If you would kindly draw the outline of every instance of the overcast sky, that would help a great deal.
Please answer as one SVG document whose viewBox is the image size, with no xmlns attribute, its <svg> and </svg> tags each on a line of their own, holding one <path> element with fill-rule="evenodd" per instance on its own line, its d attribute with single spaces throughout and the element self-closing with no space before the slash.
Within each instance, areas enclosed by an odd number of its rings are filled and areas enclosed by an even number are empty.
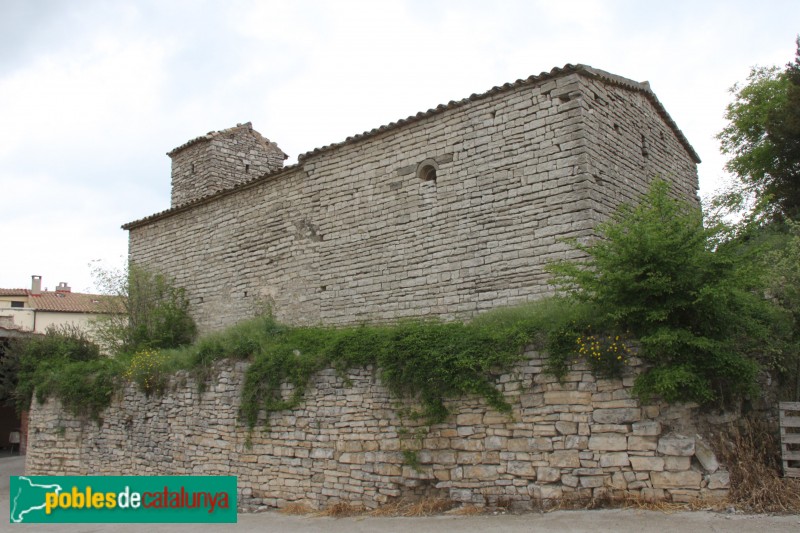
<svg viewBox="0 0 800 533">
<path fill-rule="evenodd" d="M 77 291 L 94 290 L 89 263 L 98 260 L 107 267 L 121 267 L 127 252 L 127 234 L 119 226 L 170 207 L 170 160 L 164 153 L 194 137 L 247 121 L 296 160 L 296 155 L 430 108 L 568 63 L 583 63 L 639 81 L 646 80 L 704 161 L 699 167 L 702 196 L 722 185 L 724 163 L 714 136 L 722 127 L 729 86 L 745 79 L 752 65 L 783 65 L 794 58 L 794 40 L 800 29 L 800 1 L 531 1 L 398 1 L 120 0 L 0 0 L 0 288 L 29 287 L 31 274 L 43 275 L 46 288 L 65 280 Z"/>
</svg>

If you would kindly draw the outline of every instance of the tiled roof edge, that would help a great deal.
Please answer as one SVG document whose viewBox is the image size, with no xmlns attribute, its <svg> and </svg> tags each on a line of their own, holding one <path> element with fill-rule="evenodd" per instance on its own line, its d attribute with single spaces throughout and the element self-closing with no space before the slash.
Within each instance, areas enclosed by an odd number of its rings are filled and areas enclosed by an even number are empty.
<svg viewBox="0 0 800 533">
<path fill-rule="evenodd" d="M 200 205 L 206 204 L 217 199 L 248 188 L 265 181 L 277 178 L 284 174 L 290 173 L 300 168 L 300 164 L 293 164 L 272 172 L 269 172 L 245 182 L 236 185 L 195 199 L 183 204 L 164 210 L 143 218 L 122 225 L 121 229 L 128 230 L 137 228 L 159 219 L 165 218 L 174 214 L 186 211 Z"/>
<path fill-rule="evenodd" d="M 469 103 L 524 86 L 531 85 L 574 73 L 583 75 L 645 94 L 656 108 L 662 118 L 674 132 L 681 143 L 696 163 L 701 162 L 699 157 L 682 132 L 650 88 L 648 83 L 641 83 L 583 64 L 568 64 L 561 68 L 556 67 L 549 71 L 494 87 L 480 94 L 474 93 L 467 98 L 442 104 L 436 107 L 359 134 L 347 137 L 344 141 L 323 146 L 299 155 L 298 163 L 224 190 L 219 191 L 121 226 L 125 230 L 134 229 L 155 221 L 209 202 L 215 199 L 249 187 L 268 179 L 277 177 L 300 166 L 305 159 L 330 151 L 421 120 L 448 110 L 464 106 Z M 231 129 L 213 132 L 190 141 L 168 153 L 169 156 L 193 144 L 211 139 L 215 135 L 236 129 Z M 251 123 L 236 126 L 242 127 Z"/>
<path fill-rule="evenodd" d="M 578 73 L 629 89 L 644 93 L 652 102 L 661 116 L 674 132 L 696 163 L 700 163 L 699 157 L 682 132 L 652 91 L 647 83 L 641 83 L 582 64 L 567 64 L 563 68 L 555 67 L 549 72 L 544 72 L 500 86 L 496 86 L 481 94 L 473 94 L 469 97 L 458 101 L 453 101 L 399 120 L 347 138 L 341 142 L 323 146 L 299 155 L 297 160 L 300 162 L 309 157 L 386 132 L 449 110 L 463 106 L 469 103 L 487 98 L 496 94 L 524 86 L 538 83 L 573 73 Z"/>
<path fill-rule="evenodd" d="M 244 123 L 237 123 L 236 126 L 222 130 L 216 131 L 211 131 L 206 134 L 190 140 L 166 153 L 170 157 L 172 157 L 178 153 L 189 147 L 203 142 L 207 142 L 221 135 L 245 128 L 254 132 L 251 121 Z M 276 148 L 278 148 L 284 156 L 284 160 L 290 157 L 278 147 L 277 144 L 265 138 L 263 139 L 269 144 L 274 144 Z"/>
<path fill-rule="evenodd" d="M 632 90 L 644 93 L 649 98 L 661 117 L 665 122 L 673 131 L 678 139 L 692 158 L 696 164 L 702 163 L 699 156 L 691 145 L 688 140 L 671 117 L 650 87 L 648 82 L 638 82 L 598 69 L 585 65 L 578 65 L 582 73 L 601 80 L 606 83 L 620 86 Z"/>
</svg>

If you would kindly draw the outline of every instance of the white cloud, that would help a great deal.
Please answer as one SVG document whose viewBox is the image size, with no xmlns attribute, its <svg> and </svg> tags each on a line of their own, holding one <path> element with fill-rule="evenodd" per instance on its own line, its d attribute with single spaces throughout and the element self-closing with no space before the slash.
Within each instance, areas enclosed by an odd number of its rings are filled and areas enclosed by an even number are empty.
<svg viewBox="0 0 800 533">
<path fill-rule="evenodd" d="M 724 164 L 713 136 L 721 127 L 728 86 L 745 77 L 751 64 L 787 63 L 793 56 L 795 6 L 790 2 L 675 2 L 665 5 L 626 1 L 507 1 L 503 2 L 371 1 L 128 1 L 86 1 L 40 4 L 41 10 L 14 3 L 0 3 L 0 42 L 7 51 L 0 59 L 0 195 L 12 199 L 0 223 L 0 250 L 12 250 L 18 261 L 0 267 L 0 287 L 26 285 L 34 272 L 82 288 L 90 282 L 85 262 L 105 255 L 112 262 L 127 249 L 126 234 L 118 226 L 169 206 L 169 160 L 164 153 L 191 138 L 247 120 L 293 156 L 443 103 L 570 62 L 581 62 L 638 80 L 646 79 L 704 160 L 700 168 L 703 189 L 713 188 Z"/>
</svg>

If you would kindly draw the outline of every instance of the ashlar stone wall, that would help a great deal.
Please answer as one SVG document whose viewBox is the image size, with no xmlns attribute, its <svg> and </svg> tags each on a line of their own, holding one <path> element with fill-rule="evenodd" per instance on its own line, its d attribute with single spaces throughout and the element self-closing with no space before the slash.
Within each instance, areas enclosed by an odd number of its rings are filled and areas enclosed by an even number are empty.
<svg viewBox="0 0 800 533">
<path fill-rule="evenodd" d="M 261 175 L 280 170 L 287 156 L 276 144 L 263 137 L 252 128 L 252 124 L 248 122 L 222 131 L 213 131 L 192 140 L 167 153 L 172 160 L 172 182 L 171 203 L 172 207 L 182 205 L 251 180 Z"/>
<path fill-rule="evenodd" d="M 697 202 L 696 156 L 647 86 L 585 67 L 571 67 L 498 88 L 300 156 L 298 164 L 188 205 L 179 206 L 125 226 L 130 232 L 130 260 L 173 277 L 177 285 L 185 288 L 201 332 L 212 331 L 245 319 L 269 304 L 279 320 L 294 324 L 347 324 L 417 317 L 468 318 L 487 309 L 530 301 L 551 292 L 544 266 L 554 260 L 577 257 L 577 252 L 564 242 L 564 238 L 590 239 L 596 224 L 605 219 L 614 207 L 643 193 L 657 174 L 675 184 L 675 194 Z M 417 173 L 426 162 L 437 167 L 436 180 L 422 180 Z M 195 144 L 172 157 L 186 157 Z"/>
<path fill-rule="evenodd" d="M 251 435 L 237 420 L 241 386 L 247 363 L 223 364 L 205 393 L 185 372 L 175 377 L 165 396 L 147 396 L 129 384 L 102 416 L 102 425 L 70 416 L 53 400 L 31 409 L 27 466 L 28 474 L 99 475 L 141 474 L 156 475 L 237 475 L 242 508 L 282 507 L 293 501 L 319 509 L 340 501 L 371 508 L 405 497 L 435 496 L 469 504 L 529 509 L 566 499 L 634 496 L 649 500 L 688 501 L 700 497 L 711 499 L 726 496 L 729 480 L 706 441 L 696 433 L 697 414 L 691 406 L 642 405 L 630 395 L 636 360 L 624 379 L 595 379 L 584 366 L 576 364 L 561 383 L 543 372 L 544 358 L 530 350 L 523 361 L 496 382 L 514 409 L 511 416 L 493 411 L 479 398 L 458 399 L 448 403 L 453 413 L 447 422 L 427 428 L 399 417 L 397 400 L 389 395 L 373 368 L 351 369 L 344 378 L 331 369 L 316 374 L 299 408 L 272 415 L 269 432 L 257 428 Z"/>
</svg>

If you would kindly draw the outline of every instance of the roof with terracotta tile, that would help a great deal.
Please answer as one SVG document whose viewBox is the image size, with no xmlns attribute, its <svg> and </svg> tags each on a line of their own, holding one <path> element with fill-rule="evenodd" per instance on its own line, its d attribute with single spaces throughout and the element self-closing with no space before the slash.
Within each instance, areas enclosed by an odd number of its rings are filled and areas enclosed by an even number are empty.
<svg viewBox="0 0 800 533">
<path fill-rule="evenodd" d="M 104 295 L 91 294 L 61 291 L 43 291 L 35 296 L 30 289 L 0 289 L 0 296 L 18 296 L 27 298 L 26 307 L 39 311 L 98 314 L 121 313 L 126 312 L 119 297 Z"/>
<path fill-rule="evenodd" d="M 252 122 L 248 122 L 243 124 L 237 122 L 236 126 L 222 130 L 216 131 L 211 131 L 204 135 L 192 139 L 168 152 L 165 154 L 171 157 L 185 149 L 196 144 L 209 141 L 219 136 L 239 130 L 245 129 L 253 133 L 263 140 L 267 144 L 273 145 L 284 155 L 284 159 L 290 157 L 278 147 L 277 144 L 272 142 L 268 139 L 263 137 L 259 133 L 252 129 Z"/>
<path fill-rule="evenodd" d="M 38 295 L 29 295 L 28 306 L 39 311 L 67 312 L 101 314 L 116 313 L 124 313 L 124 307 L 118 297 L 102 295 L 56 291 L 43 291 Z"/>
<path fill-rule="evenodd" d="M 8 289 L 0 288 L 0 296 L 27 296 L 29 290 L 25 289 Z"/>
<path fill-rule="evenodd" d="M 582 64 L 567 64 L 562 68 L 556 67 L 551 70 L 493 88 L 481 94 L 472 94 L 467 98 L 442 104 L 436 107 L 362 133 L 347 137 L 344 141 L 323 146 L 298 155 L 298 163 L 254 178 L 246 182 L 219 191 L 123 225 L 121 229 L 130 230 L 145 225 L 151 222 L 194 207 L 252 186 L 258 183 L 279 177 L 298 168 L 304 159 L 393 130 L 458 107 L 527 85 L 534 85 L 552 79 L 575 73 L 641 93 L 649 99 L 667 125 L 673 130 L 677 138 L 693 160 L 697 163 L 701 162 L 698 155 L 651 89 L 648 82 L 639 82 Z M 178 151 L 191 145 L 214 137 L 209 137 L 227 132 L 251 124 L 247 123 L 221 132 L 210 132 L 205 136 L 198 137 L 180 146 L 167 154 L 171 156 Z"/>
</svg>

